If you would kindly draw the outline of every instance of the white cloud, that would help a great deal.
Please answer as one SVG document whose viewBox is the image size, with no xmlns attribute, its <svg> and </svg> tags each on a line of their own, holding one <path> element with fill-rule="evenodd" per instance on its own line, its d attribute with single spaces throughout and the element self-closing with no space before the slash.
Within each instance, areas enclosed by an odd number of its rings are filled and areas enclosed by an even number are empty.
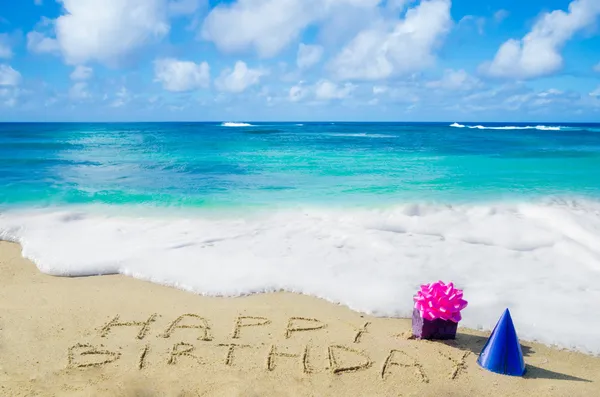
<svg viewBox="0 0 600 397">
<path fill-rule="evenodd" d="M 500 23 L 506 19 L 510 15 L 509 11 L 508 11 L 504 9 L 501 9 L 495 12 L 493 17 L 495 22 L 498 23 Z"/>
<path fill-rule="evenodd" d="M 305 98 L 308 93 L 306 89 L 303 85 L 303 82 L 298 83 L 300 84 L 291 87 L 289 91 L 289 100 L 293 102 L 297 102 Z"/>
<path fill-rule="evenodd" d="M 351 83 L 339 84 L 326 79 L 321 79 L 313 85 L 306 86 L 303 81 L 291 87 L 288 94 L 289 101 L 296 102 L 309 98 L 319 101 L 328 101 L 336 99 L 341 99 L 348 98 L 356 90 L 357 86 Z"/>
<path fill-rule="evenodd" d="M 115 93 L 115 100 L 109 105 L 112 107 L 120 107 L 124 106 L 130 102 L 132 98 L 131 94 L 130 93 L 127 89 L 126 87 L 121 87 L 120 90 Z"/>
<path fill-rule="evenodd" d="M 593 25 L 600 12 L 600 0 L 574 0 L 569 5 L 569 11 L 556 10 L 552 12 L 543 14 L 526 36 L 519 40 L 511 39 L 504 43 L 498 51 L 493 61 L 482 65 L 482 70 L 492 76 L 523 79 L 533 78 L 551 74 L 561 69 L 563 65 L 563 60 L 560 50 L 577 32 Z"/>
<path fill-rule="evenodd" d="M 77 100 L 81 100 L 89 98 L 91 96 L 89 92 L 87 91 L 87 87 L 88 87 L 86 82 L 81 82 L 81 81 L 76 83 L 70 88 L 69 93 L 69 97 L 72 99 Z"/>
<path fill-rule="evenodd" d="M 10 38 L 8 34 L 0 34 L 0 58 L 5 58 L 7 59 L 12 57 L 13 55 L 12 49 L 10 43 Z"/>
<path fill-rule="evenodd" d="M 187 15 L 194 14 L 205 2 L 205 0 L 171 0 L 168 5 L 169 13 L 174 16 L 183 15 Z"/>
<path fill-rule="evenodd" d="M 222 4 L 215 7 L 206 18 L 202 30 L 202 38 L 214 42 L 219 49 L 230 52 L 254 49 L 261 57 L 270 57 L 276 55 L 291 42 L 299 37 L 301 32 L 310 25 L 318 21 L 323 20 L 349 8 L 375 8 L 382 0 L 238 0 L 231 4 Z"/>
<path fill-rule="evenodd" d="M 162 38 L 169 32 L 168 7 L 166 0 L 105 0 L 101 2 L 94 0 L 61 0 L 63 5 L 64 13 L 54 21 L 54 27 L 56 39 L 49 38 L 38 32 L 29 32 L 28 37 L 28 47 L 36 52 L 52 52 L 58 49 L 69 64 L 81 64 L 91 61 L 97 61 L 108 64 L 117 64 L 130 53 L 155 40 Z"/>
<path fill-rule="evenodd" d="M 21 74 L 10 66 L 6 64 L 0 64 L 0 86 L 16 86 L 20 84 L 21 80 Z"/>
<path fill-rule="evenodd" d="M 517 95 L 507 98 L 504 102 L 504 104 L 509 106 L 509 108 L 516 109 L 534 109 L 538 108 L 548 109 L 548 105 L 555 104 L 562 104 L 564 108 L 573 103 L 580 98 L 580 94 L 576 93 L 563 92 L 563 91 L 555 89 L 547 89 L 549 90 L 538 92 L 533 92 L 521 95 Z"/>
<path fill-rule="evenodd" d="M 316 84 L 315 89 L 315 97 L 320 100 L 343 99 L 347 97 L 355 90 L 356 86 L 350 83 L 346 83 L 342 86 L 325 79 L 323 79 Z"/>
<path fill-rule="evenodd" d="M 27 34 L 27 47 L 30 52 L 37 53 L 59 53 L 60 49 L 58 41 L 55 39 L 48 37 L 41 33 L 36 31 L 32 31 Z"/>
<path fill-rule="evenodd" d="M 43 5 L 43 0 L 34 0 L 34 4 L 39 6 L 42 5 Z"/>
<path fill-rule="evenodd" d="M 590 96 L 595 97 L 600 97 L 600 85 L 597 89 L 589 93 Z"/>
<path fill-rule="evenodd" d="M 600 62 L 594 66 L 594 71 L 599 72 L 600 74 Z"/>
<path fill-rule="evenodd" d="M 315 23 L 311 24 L 311 30 L 315 36 L 314 40 L 327 48 L 338 50 L 350 40 L 359 32 L 373 25 L 374 21 L 381 20 L 386 15 L 394 18 L 405 10 L 399 9 L 394 9 L 390 0 L 381 0 L 379 6 L 365 2 L 361 7 L 353 6 L 336 6 L 323 18 Z"/>
<path fill-rule="evenodd" d="M 505 84 L 494 86 L 489 89 L 479 90 L 472 94 L 449 98 L 452 102 L 451 107 L 471 115 L 475 112 L 485 111 L 508 112 L 520 112 L 520 115 L 545 114 L 555 116 L 556 114 L 565 115 L 583 106 L 587 106 L 580 92 L 566 91 L 551 88 L 540 91 L 533 90 L 520 81 Z M 587 97 L 587 103 L 591 105 L 593 98 Z"/>
<path fill-rule="evenodd" d="M 468 26 L 471 24 L 475 25 L 479 34 L 482 35 L 485 33 L 486 18 L 472 15 L 467 15 L 462 18 L 461 19 L 458 23 L 459 26 Z"/>
<path fill-rule="evenodd" d="M 386 86 L 373 86 L 373 87 L 372 91 L 374 95 L 379 95 L 388 92 L 389 88 Z"/>
<path fill-rule="evenodd" d="M 202 35 L 206 40 L 213 41 L 219 49 L 230 52 L 244 50 L 249 47 L 253 47 L 261 56 L 269 57 L 278 53 L 292 40 L 296 38 L 299 34 L 313 19 L 311 7 L 307 7 L 299 0 L 239 0 L 230 5 L 220 5 L 214 8 L 205 20 L 202 30 Z"/>
<path fill-rule="evenodd" d="M 449 30 L 452 23 L 450 13 L 450 0 L 428 0 L 407 11 L 404 19 L 389 21 L 378 21 L 373 27 L 361 31 L 337 56 L 329 66 L 331 71 L 335 73 L 336 77 L 343 79 L 364 79 L 371 80 L 384 79 L 394 75 L 406 73 L 419 70 L 432 64 L 435 60 L 434 51 L 441 40 Z"/>
<path fill-rule="evenodd" d="M 390 100 L 395 103 L 415 103 L 420 101 L 420 95 L 422 94 L 426 95 L 432 91 L 426 88 L 420 81 L 410 81 L 414 79 L 414 75 L 411 79 L 405 79 L 401 82 L 397 82 L 384 85 L 374 85 L 372 88 L 372 93 L 374 96 L 383 98 Z M 436 93 L 435 97 L 440 97 Z"/>
<path fill-rule="evenodd" d="M 237 93 L 243 92 L 249 87 L 258 83 L 261 77 L 267 74 L 267 71 L 260 69 L 254 69 L 248 68 L 245 62 L 237 61 L 233 69 L 224 69 L 215 82 L 217 89 L 228 92 Z"/>
<path fill-rule="evenodd" d="M 305 69 L 310 67 L 318 63 L 322 56 L 324 51 L 322 46 L 316 45 L 308 45 L 300 43 L 297 55 L 297 66 L 301 69 Z"/>
<path fill-rule="evenodd" d="M 165 90 L 175 92 L 180 92 L 189 91 L 208 86 L 210 82 L 210 69 L 207 62 L 203 62 L 199 64 L 189 61 L 182 61 L 171 58 L 158 59 L 154 62 L 155 70 L 155 81 L 161 82 Z"/>
<path fill-rule="evenodd" d="M 542 97 L 555 96 L 564 94 L 564 92 L 560 90 L 552 88 L 545 91 L 538 93 L 538 96 Z"/>
<path fill-rule="evenodd" d="M 7 107 L 13 107 L 17 104 L 17 100 L 21 91 L 17 88 L 13 87 L 9 88 L 2 88 L 0 85 L 0 105 Z"/>
<path fill-rule="evenodd" d="M 85 80 L 89 79 L 92 75 L 93 74 L 93 70 L 91 67 L 87 67 L 82 65 L 78 65 L 70 75 L 71 80 Z"/>
<path fill-rule="evenodd" d="M 470 75 L 464 70 L 458 70 L 446 69 L 443 76 L 440 80 L 427 82 L 425 87 L 432 88 L 437 88 L 452 91 L 466 91 L 474 89 L 481 85 L 480 80 Z"/>
</svg>

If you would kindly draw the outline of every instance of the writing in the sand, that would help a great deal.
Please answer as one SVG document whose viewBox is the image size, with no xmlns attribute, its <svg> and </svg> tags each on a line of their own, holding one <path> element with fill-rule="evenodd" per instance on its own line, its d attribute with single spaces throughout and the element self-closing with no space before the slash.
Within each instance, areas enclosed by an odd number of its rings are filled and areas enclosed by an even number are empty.
<svg viewBox="0 0 600 397">
<path fill-rule="evenodd" d="M 345 334 L 346 340 L 318 348 L 311 346 L 309 342 L 292 348 L 285 343 L 301 333 L 322 332 L 327 330 L 329 324 L 316 318 L 292 317 L 279 327 L 279 339 L 271 336 L 278 327 L 268 317 L 240 315 L 233 320 L 231 331 L 223 338 L 217 336 L 209 320 L 197 314 L 183 314 L 161 326 L 157 325 L 158 314 L 153 314 L 146 318 L 134 321 L 127 321 L 116 315 L 98 329 L 100 338 L 107 338 L 127 327 L 139 344 L 135 357 L 137 369 L 143 370 L 152 362 L 173 366 L 184 365 L 202 365 L 215 363 L 228 367 L 239 366 L 249 359 L 260 365 L 251 368 L 261 368 L 265 371 L 276 371 L 280 366 L 289 371 L 291 362 L 295 362 L 296 372 L 307 375 L 325 371 L 335 375 L 339 375 L 377 369 L 377 377 L 384 381 L 399 371 L 407 371 L 420 382 L 429 383 L 429 375 L 414 353 L 398 347 L 376 356 L 382 357 L 378 363 L 373 360 L 371 353 L 362 348 L 361 342 L 371 329 L 373 324 L 366 322 L 356 325 L 346 324 L 351 329 Z M 118 349 L 108 349 L 102 344 L 78 343 L 68 349 L 67 359 L 69 368 L 103 367 L 122 359 L 124 354 Z M 466 367 L 467 352 L 455 357 L 439 350 L 439 354 L 447 359 L 449 366 L 447 376 L 454 380 Z M 158 348 L 152 346 L 151 333 L 162 342 Z M 257 342 L 256 335 L 269 335 L 269 340 Z M 181 341 L 184 336 L 191 340 Z"/>
</svg>

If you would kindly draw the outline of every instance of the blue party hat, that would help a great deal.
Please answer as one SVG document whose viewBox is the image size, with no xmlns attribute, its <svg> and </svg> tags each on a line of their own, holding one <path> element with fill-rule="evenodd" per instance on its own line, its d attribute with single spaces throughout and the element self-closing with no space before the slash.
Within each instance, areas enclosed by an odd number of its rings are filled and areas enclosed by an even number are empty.
<svg viewBox="0 0 600 397">
<path fill-rule="evenodd" d="M 482 367 L 490 371 L 501 374 L 515 376 L 522 376 L 526 370 L 523 355 L 510 313 L 508 309 L 506 309 L 493 331 L 482 351 L 477 362 Z"/>
</svg>

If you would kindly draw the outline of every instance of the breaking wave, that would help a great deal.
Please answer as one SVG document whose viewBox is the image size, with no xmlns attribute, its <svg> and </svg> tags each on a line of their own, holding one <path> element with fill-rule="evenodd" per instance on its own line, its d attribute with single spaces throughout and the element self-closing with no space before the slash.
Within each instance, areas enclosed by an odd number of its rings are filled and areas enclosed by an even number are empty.
<svg viewBox="0 0 600 397">
<path fill-rule="evenodd" d="M 382 316 L 411 316 L 413 302 L 412 296 L 421 283 L 440 280 L 453 281 L 464 290 L 469 303 L 461 324 L 472 328 L 491 329 L 504 309 L 509 307 L 519 325 L 519 337 L 600 354 L 600 316 L 596 315 L 600 298 L 600 201 L 570 203 L 506 203 L 461 206 L 409 204 L 386 209 L 342 210 L 324 209 L 288 210 L 220 216 L 189 212 L 182 214 L 143 213 L 135 215 L 130 210 L 112 214 L 89 207 L 13 211 L 0 213 L 0 238 L 22 243 L 24 256 L 34 261 L 42 272 L 57 276 L 86 276 L 118 273 L 204 295 L 229 296 L 283 290 L 307 294 L 344 304 L 356 310 Z"/>
<path fill-rule="evenodd" d="M 248 123 L 232 122 L 225 122 L 220 125 L 223 127 L 252 127 L 253 125 Z"/>
<path fill-rule="evenodd" d="M 546 126 L 542 125 L 534 126 L 485 126 L 479 125 L 471 126 L 463 125 L 458 123 L 454 123 L 450 125 L 450 127 L 459 128 L 464 128 L 486 130 L 529 130 L 533 129 L 547 131 L 558 131 L 567 127 L 555 126 Z"/>
</svg>

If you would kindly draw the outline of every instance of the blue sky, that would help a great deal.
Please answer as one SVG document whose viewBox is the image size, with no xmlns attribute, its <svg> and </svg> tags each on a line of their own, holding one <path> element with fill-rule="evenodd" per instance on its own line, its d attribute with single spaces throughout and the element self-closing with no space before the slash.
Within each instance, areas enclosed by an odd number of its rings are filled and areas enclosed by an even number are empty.
<svg viewBox="0 0 600 397">
<path fill-rule="evenodd" d="M 0 121 L 176 121 L 337 120 L 428 121 L 600 121 L 600 0 L 589 0 L 351 0 L 0 0 Z"/>
</svg>

